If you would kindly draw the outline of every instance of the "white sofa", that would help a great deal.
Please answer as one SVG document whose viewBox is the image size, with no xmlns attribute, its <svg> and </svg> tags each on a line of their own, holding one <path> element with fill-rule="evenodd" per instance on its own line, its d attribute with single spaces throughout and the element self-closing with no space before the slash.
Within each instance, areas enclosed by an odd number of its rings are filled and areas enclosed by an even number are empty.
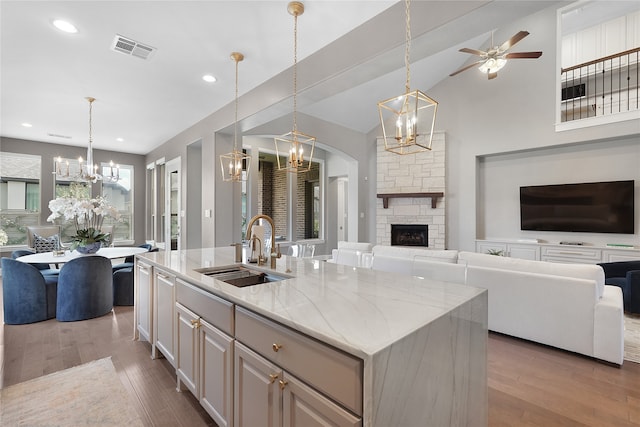
<svg viewBox="0 0 640 427">
<path fill-rule="evenodd" d="M 364 255 L 363 264 L 369 263 L 373 269 L 426 277 L 441 280 L 467 284 L 488 289 L 488 329 L 494 331 L 552 346 L 621 365 L 624 353 L 624 323 L 622 294 L 619 287 L 604 285 L 604 272 L 600 266 L 588 264 L 565 264 L 518 259 L 463 251 L 418 249 L 403 247 L 375 246 L 370 254 Z"/>
<path fill-rule="evenodd" d="M 374 245 L 370 243 L 362 242 L 356 242 L 338 241 L 338 248 L 332 250 L 332 257 L 326 262 L 341 264 L 356 267 L 362 266 L 362 256 L 366 253 L 370 253 Z"/>
</svg>

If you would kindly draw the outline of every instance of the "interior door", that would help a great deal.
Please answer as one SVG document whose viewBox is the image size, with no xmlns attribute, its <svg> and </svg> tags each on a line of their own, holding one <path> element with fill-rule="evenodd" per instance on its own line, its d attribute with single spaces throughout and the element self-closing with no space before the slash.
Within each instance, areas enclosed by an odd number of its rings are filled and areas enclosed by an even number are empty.
<svg viewBox="0 0 640 427">
<path fill-rule="evenodd" d="M 337 207 L 336 211 L 337 219 L 337 241 L 347 241 L 348 239 L 348 178 L 342 177 L 337 180 Z"/>
<path fill-rule="evenodd" d="M 170 250 L 181 250 L 181 237 L 182 221 L 184 214 L 181 208 L 181 158 L 179 157 L 166 163 L 165 172 L 166 191 L 165 196 L 166 207 L 165 226 L 165 236 L 167 236 L 167 245 L 170 243 Z"/>
</svg>

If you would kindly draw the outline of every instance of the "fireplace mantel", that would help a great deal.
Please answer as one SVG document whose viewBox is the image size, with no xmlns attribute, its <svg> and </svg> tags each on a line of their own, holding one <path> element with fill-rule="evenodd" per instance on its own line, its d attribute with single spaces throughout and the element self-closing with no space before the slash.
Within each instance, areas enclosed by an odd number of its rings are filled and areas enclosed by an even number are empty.
<svg viewBox="0 0 640 427">
<path fill-rule="evenodd" d="M 383 208 L 388 208 L 388 203 L 390 198 L 431 198 L 431 206 L 434 210 L 436 207 L 438 198 L 443 197 L 445 193 L 441 192 L 420 192 L 416 193 L 391 193 L 377 194 L 377 198 L 382 198 L 383 202 Z"/>
</svg>

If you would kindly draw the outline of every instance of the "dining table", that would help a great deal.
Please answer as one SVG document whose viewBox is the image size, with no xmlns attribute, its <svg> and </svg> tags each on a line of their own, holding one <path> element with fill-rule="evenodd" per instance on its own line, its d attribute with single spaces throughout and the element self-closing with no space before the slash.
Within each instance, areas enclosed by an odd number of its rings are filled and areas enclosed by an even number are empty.
<svg viewBox="0 0 640 427">
<path fill-rule="evenodd" d="M 69 250 L 53 252 L 44 252 L 18 257 L 17 260 L 26 263 L 62 264 L 76 258 L 95 255 L 113 259 L 123 258 L 134 255 L 147 252 L 147 248 L 135 247 L 124 247 L 107 247 L 101 248 L 94 254 L 82 254 L 73 249 L 73 251 Z"/>
</svg>

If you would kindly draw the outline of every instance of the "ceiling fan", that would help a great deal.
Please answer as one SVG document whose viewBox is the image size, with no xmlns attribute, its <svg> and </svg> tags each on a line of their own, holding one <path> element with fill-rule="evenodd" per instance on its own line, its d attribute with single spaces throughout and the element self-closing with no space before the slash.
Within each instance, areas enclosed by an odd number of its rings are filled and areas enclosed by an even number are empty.
<svg viewBox="0 0 640 427">
<path fill-rule="evenodd" d="M 475 66 L 480 65 L 478 68 L 484 73 L 486 73 L 489 79 L 497 78 L 497 72 L 506 65 L 507 59 L 532 58 L 538 58 L 542 55 L 542 51 L 528 52 L 522 52 L 506 53 L 506 51 L 529 34 L 527 31 L 520 31 L 509 39 L 499 46 L 493 46 L 493 32 L 492 35 L 491 47 L 485 51 L 467 48 L 463 48 L 458 51 L 476 55 L 481 57 L 481 59 L 462 68 L 449 75 L 454 76 L 462 72 Z"/>
</svg>

